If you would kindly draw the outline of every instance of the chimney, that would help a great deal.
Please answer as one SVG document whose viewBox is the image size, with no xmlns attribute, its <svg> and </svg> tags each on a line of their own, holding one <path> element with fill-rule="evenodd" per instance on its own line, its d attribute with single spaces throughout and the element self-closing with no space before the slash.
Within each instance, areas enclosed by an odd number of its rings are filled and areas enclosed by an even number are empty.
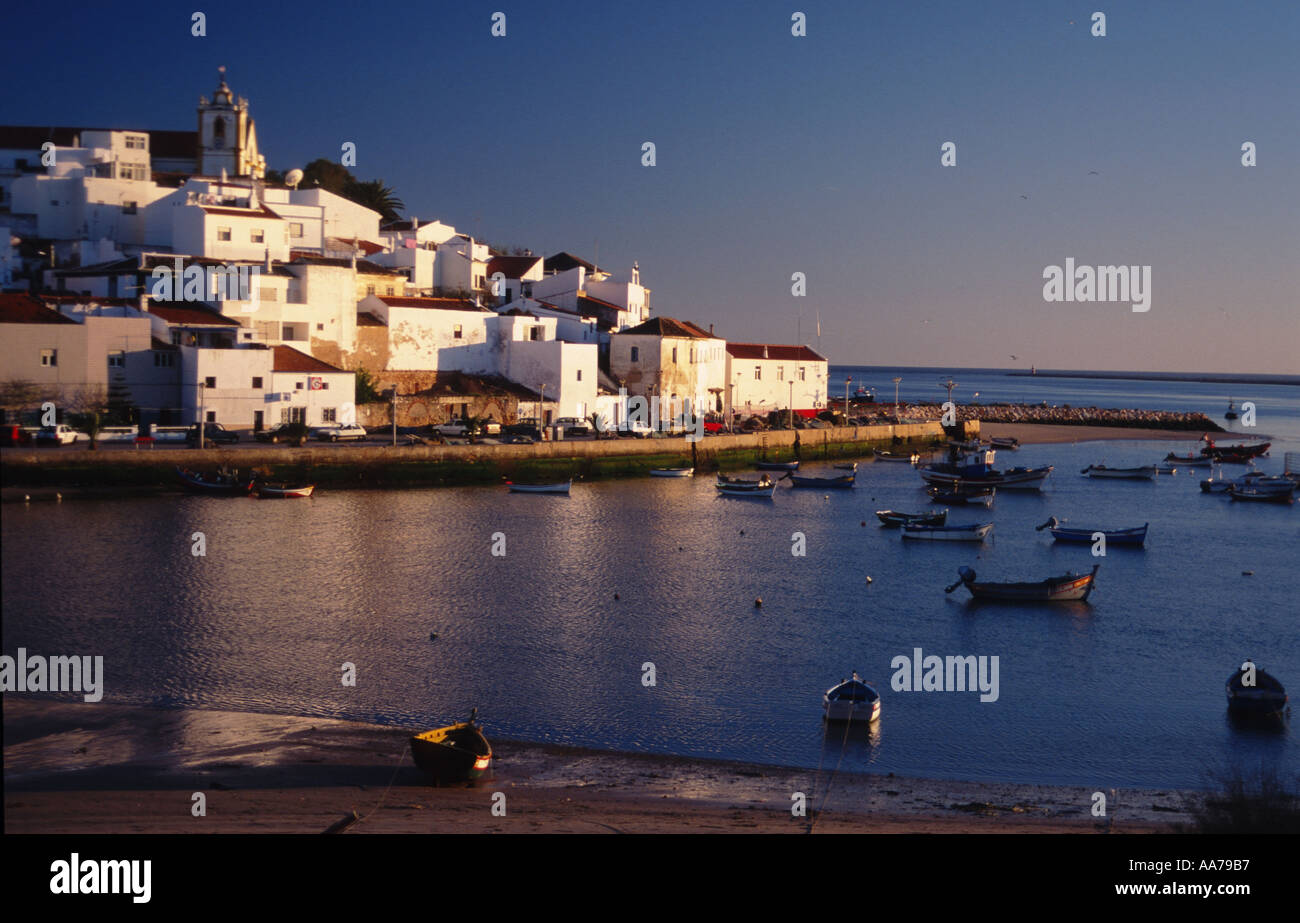
<svg viewBox="0 0 1300 923">
<path fill-rule="evenodd" d="M 269 247 L 266 247 L 264 271 L 268 274 L 270 274 L 272 270 L 272 259 Z"/>
<path fill-rule="evenodd" d="M 710 322 L 709 331 L 710 335 L 713 335 L 714 331 L 714 324 Z"/>
<path fill-rule="evenodd" d="M 410 222 L 412 231 L 417 230 L 419 226 L 419 222 L 417 217 L 411 215 Z"/>
<path fill-rule="evenodd" d="M 764 345 L 763 352 L 763 358 L 765 359 L 769 358 L 768 348 L 767 345 Z"/>
</svg>

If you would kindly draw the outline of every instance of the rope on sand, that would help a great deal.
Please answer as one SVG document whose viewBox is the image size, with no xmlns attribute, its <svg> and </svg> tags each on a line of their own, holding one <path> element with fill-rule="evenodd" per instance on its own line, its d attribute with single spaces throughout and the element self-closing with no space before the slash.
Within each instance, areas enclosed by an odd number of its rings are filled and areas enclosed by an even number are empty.
<svg viewBox="0 0 1300 923">
<path fill-rule="evenodd" d="M 373 808 L 364 815 L 358 816 L 354 808 L 351 812 L 351 820 L 347 815 L 341 820 L 323 832 L 327 834 L 340 832 L 346 829 L 362 823 L 371 817 L 380 809 L 387 798 L 397 774 L 401 767 L 409 748 L 409 740 L 399 757 L 396 765 L 382 796 Z"/>
</svg>

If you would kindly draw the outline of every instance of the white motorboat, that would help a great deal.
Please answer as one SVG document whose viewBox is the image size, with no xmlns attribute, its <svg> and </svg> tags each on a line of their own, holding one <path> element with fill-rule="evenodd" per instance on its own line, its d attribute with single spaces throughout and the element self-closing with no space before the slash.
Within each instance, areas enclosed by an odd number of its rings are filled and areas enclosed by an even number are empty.
<svg viewBox="0 0 1300 923">
<path fill-rule="evenodd" d="M 693 476 L 694 472 L 694 467 L 686 467 L 682 468 L 655 468 L 649 470 L 649 474 L 654 477 L 675 478 L 688 478 Z"/>
<path fill-rule="evenodd" d="M 941 541 L 982 542 L 993 529 L 993 522 L 979 524 L 934 526 L 914 523 L 904 525 L 902 535 L 903 539 Z"/>
<path fill-rule="evenodd" d="M 872 686 L 864 681 L 854 672 L 851 680 L 844 680 L 824 693 L 823 704 L 826 721 L 853 721 L 872 722 L 879 718 L 881 710 L 881 697 Z"/>
<path fill-rule="evenodd" d="M 507 482 L 510 492 L 529 493 L 561 494 L 569 495 L 572 479 L 563 482 L 548 484 L 518 484 L 511 482 Z"/>
</svg>

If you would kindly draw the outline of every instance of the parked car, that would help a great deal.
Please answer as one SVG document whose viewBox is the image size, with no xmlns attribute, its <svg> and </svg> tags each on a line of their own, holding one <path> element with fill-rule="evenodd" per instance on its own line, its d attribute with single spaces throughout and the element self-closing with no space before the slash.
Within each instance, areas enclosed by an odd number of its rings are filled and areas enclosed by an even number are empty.
<svg viewBox="0 0 1300 923">
<path fill-rule="evenodd" d="M 508 435 L 528 437 L 534 440 L 540 441 L 541 437 L 541 429 L 539 421 L 534 418 L 526 418 L 505 426 L 503 432 Z"/>
<path fill-rule="evenodd" d="M 561 428 L 566 437 L 575 437 L 589 436 L 595 433 L 590 421 L 574 417 L 566 417 L 555 420 L 555 425 Z"/>
<path fill-rule="evenodd" d="M 468 427 L 466 421 L 462 419 L 453 419 L 445 423 L 432 426 L 434 432 L 443 436 L 468 436 Z M 496 435 L 501 433 L 502 429 L 501 425 L 497 422 L 489 419 L 481 424 L 479 433 L 483 435 Z"/>
<path fill-rule="evenodd" d="M 368 433 L 364 427 L 354 423 L 333 423 L 320 426 L 315 431 L 316 438 L 322 441 L 329 441 L 336 442 L 346 440 L 362 441 L 368 438 Z"/>
<path fill-rule="evenodd" d="M 37 443 L 64 445 L 75 443 L 80 438 L 88 438 L 76 432 L 71 426 L 65 424 L 56 424 L 58 425 L 41 427 L 34 437 Z"/>
<path fill-rule="evenodd" d="M 254 437 L 259 442 L 300 444 L 308 438 L 309 432 L 304 424 L 296 422 L 281 422 L 266 430 L 256 433 Z"/>
<path fill-rule="evenodd" d="M 205 442 L 216 443 L 235 443 L 239 441 L 238 434 L 225 428 L 222 424 L 214 422 L 203 423 L 203 438 Z M 199 423 L 189 425 L 186 435 L 186 441 L 191 444 L 197 445 L 199 441 Z"/>
<path fill-rule="evenodd" d="M 616 432 L 618 436 L 623 437 L 648 438 L 653 435 L 654 431 L 652 427 L 643 421 L 639 420 L 626 419 L 620 423 Z"/>
</svg>

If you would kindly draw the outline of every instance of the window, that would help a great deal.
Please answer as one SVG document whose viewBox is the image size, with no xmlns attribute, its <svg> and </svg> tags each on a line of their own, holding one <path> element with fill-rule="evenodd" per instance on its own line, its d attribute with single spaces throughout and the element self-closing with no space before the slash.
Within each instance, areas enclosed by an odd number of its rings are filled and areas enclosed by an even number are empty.
<svg viewBox="0 0 1300 923">
<path fill-rule="evenodd" d="M 579 369 L 577 371 L 577 375 L 576 380 L 578 381 L 582 381 L 582 371 L 583 370 Z"/>
<path fill-rule="evenodd" d="M 634 346 L 635 347 L 631 347 L 630 354 L 630 362 L 637 362 L 639 359 L 639 348 Z"/>
<path fill-rule="evenodd" d="M 133 215 L 138 213 L 138 203 L 135 201 L 131 201 L 123 201 L 122 206 L 122 213 L 128 215 Z"/>
<path fill-rule="evenodd" d="M 377 292 L 374 285 L 367 285 L 366 290 L 366 295 L 373 295 Z"/>
<path fill-rule="evenodd" d="M 173 345 L 181 345 L 183 335 L 183 331 L 179 330 L 171 330 L 171 341 Z"/>
<path fill-rule="evenodd" d="M 296 390 L 303 390 L 304 386 L 303 382 L 300 381 L 295 383 Z"/>
<path fill-rule="evenodd" d="M 805 373 L 806 375 L 806 371 L 805 367 L 799 367 L 798 372 L 798 380 L 802 381 L 806 380 Z"/>
<path fill-rule="evenodd" d="M 319 391 L 320 390 L 328 390 L 329 386 L 328 381 L 321 380 Z"/>
<path fill-rule="evenodd" d="M 231 227 L 219 227 L 217 229 L 217 241 L 231 241 Z"/>
<path fill-rule="evenodd" d="M 108 354 L 108 368 L 124 368 L 125 351 L 115 351 Z"/>
<path fill-rule="evenodd" d="M 263 387 L 263 377 L 252 377 L 252 388 L 256 390 L 261 390 Z"/>
<path fill-rule="evenodd" d="M 754 380 L 761 380 L 761 366 L 756 366 L 754 374 Z"/>
<path fill-rule="evenodd" d="M 40 364 L 44 367 L 52 367 L 57 366 L 57 349 L 42 349 L 40 352 Z"/>
<path fill-rule="evenodd" d="M 303 224 L 300 222 L 291 222 L 289 225 L 289 237 L 295 239 L 301 239 L 304 235 Z"/>
<path fill-rule="evenodd" d="M 317 331 L 323 331 L 324 329 L 324 324 L 322 323 L 317 323 L 316 327 Z"/>
<path fill-rule="evenodd" d="M 206 411 L 206 422 L 213 423 L 217 422 L 216 417 L 216 411 Z"/>
<path fill-rule="evenodd" d="M 454 325 L 453 332 L 453 337 L 456 339 L 461 339 L 463 336 L 463 330 L 462 325 L 458 324 Z"/>
<path fill-rule="evenodd" d="M 133 180 L 144 180 L 148 178 L 148 171 L 146 166 L 142 164 L 119 164 L 118 174 L 120 179 Z"/>
<path fill-rule="evenodd" d="M 138 135 L 126 135 L 124 144 L 127 149 L 137 149 L 141 150 L 146 149 L 147 137 Z"/>
<path fill-rule="evenodd" d="M 324 408 L 322 411 L 322 421 L 328 423 L 336 422 L 336 412 L 335 408 Z"/>
<path fill-rule="evenodd" d="M 689 361 L 693 364 L 695 361 L 695 352 L 694 348 L 691 348 L 689 354 Z"/>
<path fill-rule="evenodd" d="M 777 381 L 784 381 L 784 367 L 780 365 L 777 369 Z"/>
<path fill-rule="evenodd" d="M 672 351 L 672 361 L 675 365 L 677 361 L 677 348 L 673 346 Z"/>
<path fill-rule="evenodd" d="M 204 383 L 206 388 L 216 388 L 216 378 L 212 376 L 205 377 Z"/>
<path fill-rule="evenodd" d="M 530 328 L 529 334 L 529 339 L 532 341 L 540 341 L 541 337 L 542 327 L 538 326 L 534 326 Z"/>
<path fill-rule="evenodd" d="M 165 352 L 153 351 L 154 366 L 160 368 L 169 368 L 174 367 L 174 355 L 169 352 Z"/>
<path fill-rule="evenodd" d="M 393 286 L 388 286 L 386 290 L 387 295 L 391 296 L 395 294 L 395 290 Z"/>
<path fill-rule="evenodd" d="M 250 242 L 255 243 L 263 243 L 265 238 L 263 229 L 257 228 L 250 230 Z"/>
</svg>

